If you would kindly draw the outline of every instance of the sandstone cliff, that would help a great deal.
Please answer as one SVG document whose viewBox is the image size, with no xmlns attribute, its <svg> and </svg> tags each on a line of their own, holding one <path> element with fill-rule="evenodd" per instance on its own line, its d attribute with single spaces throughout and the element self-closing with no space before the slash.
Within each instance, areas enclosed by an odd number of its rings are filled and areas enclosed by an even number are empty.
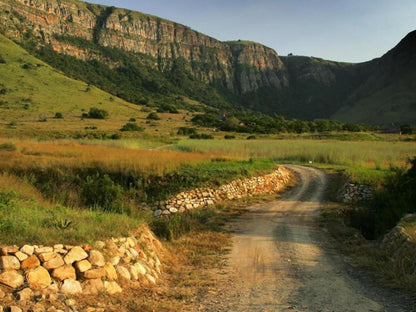
<svg viewBox="0 0 416 312">
<path fill-rule="evenodd" d="M 361 64 L 352 64 L 333 62 L 311 57 L 291 56 L 281 57 L 274 50 L 257 43 L 246 41 L 222 42 L 183 25 L 157 17 L 129 10 L 86 3 L 78 0 L 0 0 L 0 32 L 22 44 L 30 44 L 33 49 L 51 48 L 60 55 L 69 55 L 88 63 L 79 65 L 82 70 L 89 73 L 95 70 L 97 61 L 101 67 L 94 76 L 86 77 L 57 66 L 61 70 L 75 78 L 83 80 L 134 103 L 141 103 L 142 98 L 165 98 L 164 103 L 174 101 L 176 95 L 185 96 L 220 109 L 239 109 L 243 107 L 271 114 L 281 114 L 288 118 L 308 119 L 323 118 L 335 118 L 343 121 L 371 123 L 416 123 L 414 76 L 414 48 L 416 41 L 414 33 L 383 57 Z M 112 49 L 128 53 L 127 62 L 108 56 Z M 46 61 L 52 55 L 36 55 Z M 97 83 L 103 76 L 105 83 Z M 125 86 L 116 90 L 121 83 Z M 61 60 L 61 64 L 68 60 Z"/>
<path fill-rule="evenodd" d="M 207 83 L 219 82 L 222 86 L 238 94 L 254 91 L 263 86 L 272 86 L 278 88 L 287 86 L 288 82 L 283 64 L 275 51 L 256 43 L 230 43 L 222 42 L 193 30 L 188 27 L 153 16 L 118 8 L 95 5 L 73 0 L 1 0 L 0 4 L 2 25 L 2 32 L 10 38 L 20 41 L 24 40 L 29 34 L 37 36 L 43 43 L 49 44 L 58 52 L 72 55 L 82 59 L 94 58 L 89 51 L 56 39 L 58 35 L 71 36 L 85 39 L 100 45 L 142 54 L 153 57 L 155 61 L 154 66 L 163 71 L 169 67 L 172 59 L 183 58 L 191 64 L 195 77 Z M 209 66 L 197 66 L 201 64 L 209 64 Z"/>
</svg>

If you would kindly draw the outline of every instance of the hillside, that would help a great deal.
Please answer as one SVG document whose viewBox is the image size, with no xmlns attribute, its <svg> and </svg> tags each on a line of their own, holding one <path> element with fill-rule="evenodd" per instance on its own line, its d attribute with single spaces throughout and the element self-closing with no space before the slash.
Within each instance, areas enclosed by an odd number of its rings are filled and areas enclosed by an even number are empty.
<svg viewBox="0 0 416 312">
<path fill-rule="evenodd" d="M 71 131 L 83 131 L 87 128 L 95 131 L 117 131 L 133 117 L 145 126 L 148 111 L 143 111 L 142 106 L 134 105 L 101 90 L 84 82 L 69 78 L 40 60 L 30 55 L 23 49 L 0 34 L 0 129 L 13 129 L 17 132 L 36 132 L 40 137 L 45 129 L 50 132 Z M 82 118 L 82 114 L 87 114 L 92 107 L 98 108 L 109 112 L 109 117 L 103 120 Z M 165 120 L 164 125 L 158 130 L 169 132 L 178 124 L 183 125 L 182 114 L 171 115 L 170 120 Z M 56 113 L 61 113 L 63 118 L 55 118 Z M 155 130 L 149 130 L 150 133 Z"/>
<path fill-rule="evenodd" d="M 271 114 L 280 114 L 286 117 L 299 119 L 334 118 L 349 122 L 382 123 L 407 123 L 416 124 L 412 71 L 408 69 L 397 73 L 395 77 L 387 74 L 396 67 L 396 62 L 406 63 L 413 56 L 402 52 L 396 58 L 392 52 L 381 58 L 362 64 L 350 64 L 328 61 L 317 58 L 296 56 L 281 57 L 272 49 L 251 41 L 238 41 L 222 42 L 193 30 L 186 26 L 154 16 L 119 8 L 90 4 L 75 0 L 39 0 L 35 2 L 20 0 L 0 0 L 0 31 L 7 37 L 17 41 L 30 52 L 71 77 L 87 82 L 130 102 L 148 106 L 172 106 L 189 110 L 201 110 L 201 106 L 191 106 L 182 98 L 190 98 L 199 103 L 224 111 L 240 110 L 245 108 Z"/>
<path fill-rule="evenodd" d="M 353 94 L 346 101 L 347 104 L 332 116 L 336 120 L 366 123 L 382 123 L 386 124 L 396 122 L 416 124 L 416 31 L 413 31 L 400 41 L 398 45 L 391 50 L 382 57 L 361 65 L 366 71 L 371 73 L 355 90 Z"/>
</svg>

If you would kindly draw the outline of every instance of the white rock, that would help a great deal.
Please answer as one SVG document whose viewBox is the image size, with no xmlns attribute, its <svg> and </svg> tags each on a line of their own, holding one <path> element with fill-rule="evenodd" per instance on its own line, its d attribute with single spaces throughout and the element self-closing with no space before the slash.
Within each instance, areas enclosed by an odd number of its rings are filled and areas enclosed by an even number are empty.
<svg viewBox="0 0 416 312">
<path fill-rule="evenodd" d="M 33 255 L 34 251 L 34 246 L 26 245 L 25 245 L 19 250 L 22 252 L 28 255 L 29 256 Z"/>
<path fill-rule="evenodd" d="M 68 280 L 64 280 L 63 284 L 61 287 L 61 292 L 65 294 L 69 294 L 73 295 L 82 293 L 82 287 L 80 282 L 72 279 L 66 279 Z"/>
</svg>

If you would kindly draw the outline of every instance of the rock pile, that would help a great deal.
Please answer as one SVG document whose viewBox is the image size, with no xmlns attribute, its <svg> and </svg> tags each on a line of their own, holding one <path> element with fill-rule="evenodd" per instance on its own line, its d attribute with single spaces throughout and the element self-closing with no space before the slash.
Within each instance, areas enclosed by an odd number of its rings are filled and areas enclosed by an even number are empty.
<svg viewBox="0 0 416 312">
<path fill-rule="evenodd" d="M 370 200 L 374 197 L 375 189 L 374 187 L 366 185 L 362 185 L 350 183 L 348 182 L 343 186 L 341 194 L 341 201 L 345 203 L 354 203 L 362 201 L 366 201 Z"/>
<path fill-rule="evenodd" d="M 5 246 L 0 249 L 0 299 L 17 297 L 23 300 L 30 300 L 34 298 L 53 298 L 59 295 L 96 294 L 100 293 L 115 294 L 124 291 L 119 283 L 126 284 L 155 284 L 161 273 L 162 266 L 158 255 L 163 249 L 160 243 L 147 228 L 143 228 L 135 235 L 124 238 L 114 238 L 103 241 L 98 241 L 94 245 L 74 246 L 69 246 L 58 244 L 51 247 L 47 246 L 26 245 L 21 247 L 15 246 Z"/>
<path fill-rule="evenodd" d="M 407 233 L 405 228 L 399 225 L 392 229 L 389 233 L 385 235 L 383 239 L 379 244 L 379 248 L 385 252 L 388 256 L 388 258 L 392 265 L 392 267 L 401 267 L 405 271 L 409 273 L 409 271 L 412 275 L 416 275 L 416 245 L 409 234 Z M 404 217 L 401 222 L 409 220 L 416 221 L 416 214 L 409 214 Z"/>
<path fill-rule="evenodd" d="M 270 174 L 258 177 L 254 177 L 245 179 L 239 179 L 215 189 L 211 188 L 200 188 L 178 194 L 165 201 L 159 202 L 154 212 L 155 216 L 176 214 L 174 213 L 180 213 L 197 208 L 213 205 L 223 200 L 230 200 L 238 198 L 242 198 L 262 194 L 270 194 L 282 190 L 288 183 L 290 176 L 290 172 L 283 168 L 279 168 L 279 169 Z"/>
</svg>

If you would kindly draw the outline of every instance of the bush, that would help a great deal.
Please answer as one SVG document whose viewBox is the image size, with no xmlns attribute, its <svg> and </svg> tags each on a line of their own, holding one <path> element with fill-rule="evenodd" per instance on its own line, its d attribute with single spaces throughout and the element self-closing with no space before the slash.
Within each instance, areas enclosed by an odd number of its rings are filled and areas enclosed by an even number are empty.
<svg viewBox="0 0 416 312">
<path fill-rule="evenodd" d="M 58 119 L 63 119 L 63 114 L 61 112 L 57 112 L 56 114 L 55 112 L 55 118 Z"/>
<path fill-rule="evenodd" d="M 142 131 L 145 129 L 141 127 L 135 123 L 133 123 L 129 122 L 124 125 L 123 126 L 120 130 L 121 131 Z"/>
<path fill-rule="evenodd" d="M 89 117 L 87 118 L 98 119 L 104 119 L 108 118 L 109 114 L 106 110 L 95 108 L 90 108 L 89 112 L 87 116 Z"/>
<path fill-rule="evenodd" d="M 402 169 L 396 169 L 396 174 L 388 178 L 384 183 L 383 188 L 376 193 L 374 198 L 366 209 L 351 212 L 350 216 L 350 221 L 351 225 L 359 229 L 367 239 L 374 239 L 384 234 L 397 225 L 401 218 L 407 214 L 416 212 L 416 182 L 416 158 L 410 161 L 412 167 L 406 172 Z"/>
<path fill-rule="evenodd" d="M 194 134 L 189 136 L 190 139 L 214 139 L 214 136 L 210 134 Z"/>
<path fill-rule="evenodd" d="M 136 122 L 136 118 L 130 118 L 129 121 L 132 122 Z"/>
<path fill-rule="evenodd" d="M 109 175 L 105 174 L 102 177 L 98 172 L 95 176 L 87 176 L 86 180 L 82 188 L 82 194 L 85 201 L 86 206 L 94 208 L 98 208 L 104 211 L 108 212 L 123 213 L 123 208 L 121 202 L 123 195 L 123 189 L 120 185 L 116 185 Z"/>
<path fill-rule="evenodd" d="M 0 151 L 15 151 L 17 150 L 17 146 L 16 145 L 12 143 L 7 142 L 5 143 L 0 144 Z"/>
<path fill-rule="evenodd" d="M 160 120 L 160 118 L 156 112 L 151 112 L 146 118 L 150 120 Z"/>
<path fill-rule="evenodd" d="M 256 138 L 256 136 L 252 135 L 251 135 L 247 137 L 247 140 L 255 140 Z"/>
<path fill-rule="evenodd" d="M 178 135 L 193 135 L 197 133 L 197 129 L 196 128 L 180 127 L 177 132 Z"/>
<path fill-rule="evenodd" d="M 235 139 L 235 136 L 231 135 L 226 135 L 225 134 L 224 139 Z"/>
</svg>

